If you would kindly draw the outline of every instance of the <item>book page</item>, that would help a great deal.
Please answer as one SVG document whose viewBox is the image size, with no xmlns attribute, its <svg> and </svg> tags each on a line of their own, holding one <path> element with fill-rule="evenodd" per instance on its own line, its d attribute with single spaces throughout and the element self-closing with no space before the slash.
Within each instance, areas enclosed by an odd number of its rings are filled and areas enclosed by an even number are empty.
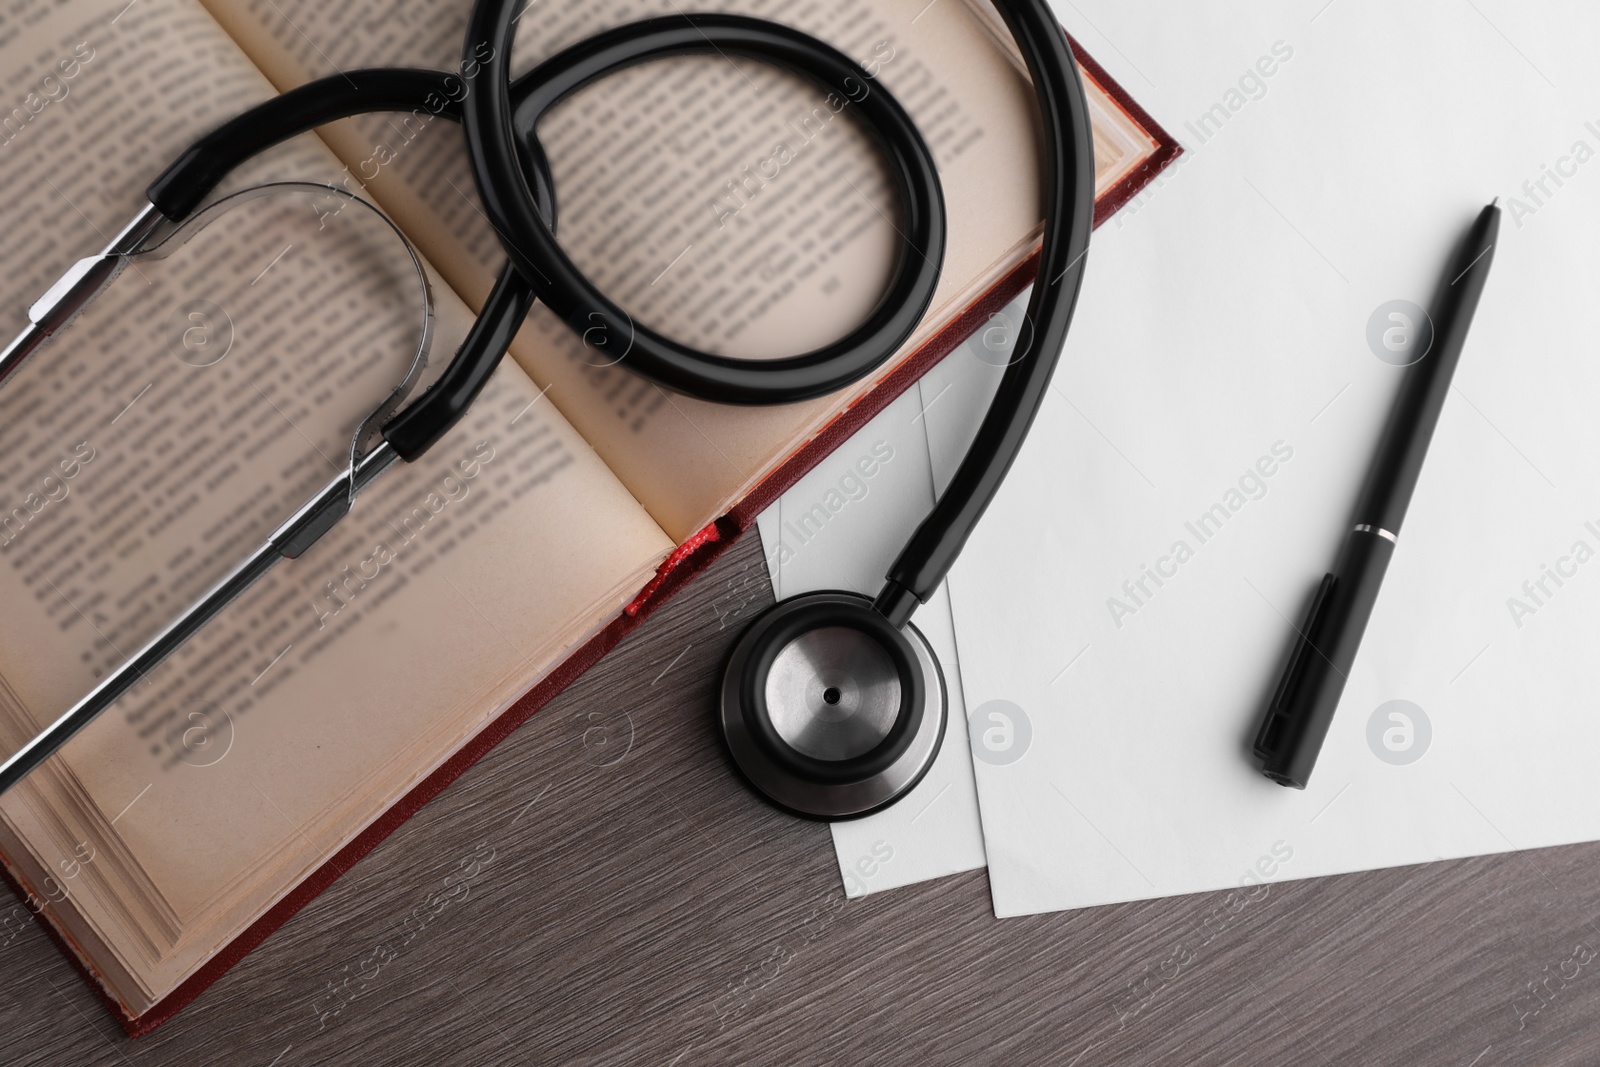
<svg viewBox="0 0 1600 1067">
<path fill-rule="evenodd" d="M 709 351 L 753 358 L 801 353 L 844 335 L 864 318 L 883 290 L 898 244 L 896 197 L 876 150 L 848 108 L 805 81 L 755 61 L 713 55 L 652 62 L 603 80 L 553 109 L 538 129 L 556 177 L 562 244 L 594 281 L 638 321 Z M 904 355 L 1027 254 L 1040 219 L 1034 110 L 1026 81 L 968 5 L 907 0 L 849 0 L 828 4 L 742 0 L 701 6 L 779 19 L 822 37 L 856 59 L 908 108 L 939 161 L 949 221 L 949 239 L 935 303 Z M 872 384 L 868 382 L 824 400 L 773 408 L 723 407 L 667 392 L 616 366 L 538 307 L 515 352 L 521 362 L 671 535 L 681 539 L 718 515 Z M 305 0 L 205 0 L 280 88 L 362 64 L 412 64 L 459 70 L 467 93 L 472 80 L 461 66 L 462 33 L 469 6 L 452 0 L 321 4 Z M 382 117 L 343 124 L 328 135 L 358 182 L 369 177 L 373 191 L 461 292 L 473 299 L 485 292 L 503 255 L 477 204 L 458 131 L 438 122 L 423 130 Z M 680 10 L 668 0 L 540 3 L 521 20 L 517 71 L 607 26 Z M 1004 175 L 1007 196 L 995 196 L 995 175 Z"/>
<path fill-rule="evenodd" d="M 359 498 L 353 512 L 299 560 L 284 561 L 0 804 L 10 861 L 133 1011 L 154 1001 L 338 849 L 617 611 L 648 577 L 672 543 L 522 371 L 507 361 L 463 422 L 418 463 L 393 467 Z M 421 333 L 421 286 L 404 245 L 375 215 L 302 189 L 243 203 L 165 258 L 139 258 L 88 312 L 0 388 L 0 740 L 7 752 L 61 713 L 228 570 L 344 466 L 354 429 L 404 375 Z M 0 136 L 0 188 L 9 224 L 0 277 L 11 298 L 0 326 L 20 327 L 24 309 L 73 259 L 96 249 L 139 205 L 145 185 L 187 141 L 273 90 L 194 0 L 53 4 L 40 1 L 0 18 L 0 98 L 23 101 Z M 310 136 L 279 148 L 238 178 L 337 181 L 341 165 Z M 435 280 L 434 369 L 448 361 L 471 319 L 448 285 Z"/>
</svg>

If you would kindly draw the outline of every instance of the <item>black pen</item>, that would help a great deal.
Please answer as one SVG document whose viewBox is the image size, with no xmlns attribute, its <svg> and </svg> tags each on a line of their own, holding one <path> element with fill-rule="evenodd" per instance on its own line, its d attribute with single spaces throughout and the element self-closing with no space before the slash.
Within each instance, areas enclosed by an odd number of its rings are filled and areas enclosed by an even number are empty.
<svg viewBox="0 0 1600 1067">
<path fill-rule="evenodd" d="M 1322 581 L 1282 679 L 1253 744 L 1265 776 L 1285 786 L 1305 788 L 1324 742 L 1378 595 L 1494 257 L 1501 212 L 1495 202 L 1481 212 L 1455 256 L 1434 303 L 1432 347 L 1407 368 L 1349 532 L 1333 569 Z"/>
</svg>

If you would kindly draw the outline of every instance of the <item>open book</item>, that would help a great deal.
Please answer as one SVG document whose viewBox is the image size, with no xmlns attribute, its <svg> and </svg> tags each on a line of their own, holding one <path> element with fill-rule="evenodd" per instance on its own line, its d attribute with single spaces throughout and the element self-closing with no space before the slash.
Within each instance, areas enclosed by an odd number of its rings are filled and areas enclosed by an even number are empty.
<svg viewBox="0 0 1600 1067">
<path fill-rule="evenodd" d="M 603 360 L 539 307 L 468 417 L 420 463 L 389 470 L 309 554 L 282 564 L 0 803 L 0 854 L 22 900 L 5 922 L 34 913 L 92 977 L 132 1034 L 157 1026 L 613 644 L 854 424 L 871 415 L 1027 281 L 1039 229 L 1035 119 L 1025 73 L 983 4 L 856 0 L 798 7 L 749 0 L 739 9 L 793 21 L 856 57 L 908 107 L 936 152 L 949 214 L 949 244 L 938 294 L 916 338 L 872 380 L 827 399 L 777 408 L 727 408 L 667 393 Z M 378 271 L 315 253 L 303 224 L 257 208 L 224 219 L 167 259 L 138 265 L 0 391 L 0 749 L 12 751 L 175 615 L 331 476 L 357 422 L 405 371 L 413 311 Z M 539 130 L 557 180 L 562 241 L 579 265 L 636 318 L 705 349 L 757 359 L 809 349 L 844 333 L 868 312 L 891 267 L 897 240 L 894 195 L 867 135 L 801 80 L 750 61 L 686 57 L 639 66 L 588 89 L 551 112 Z M 326 3 L 315 0 L 22 0 L 0 15 L 0 198 L 8 239 L 0 254 L 1 330 L 20 329 L 29 300 L 139 208 L 146 184 L 194 137 L 253 103 L 315 77 L 382 64 L 458 69 L 467 0 Z M 226 186 L 290 180 L 328 183 L 375 201 L 416 247 L 433 282 L 436 365 L 454 351 L 503 256 L 475 201 L 458 129 L 423 115 L 376 115 L 343 122 L 269 152 Z M 1176 153 L 1166 136 L 1088 60 L 1102 211 L 1125 201 Z M 517 69 L 607 26 L 676 10 L 671 0 L 573 0 L 529 9 Z"/>
</svg>

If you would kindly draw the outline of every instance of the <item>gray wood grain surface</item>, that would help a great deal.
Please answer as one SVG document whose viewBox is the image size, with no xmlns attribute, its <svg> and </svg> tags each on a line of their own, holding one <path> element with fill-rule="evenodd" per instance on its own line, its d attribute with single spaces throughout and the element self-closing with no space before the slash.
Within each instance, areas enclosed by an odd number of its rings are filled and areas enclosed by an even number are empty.
<svg viewBox="0 0 1600 1067">
<path fill-rule="evenodd" d="M 574 1064 L 916 1064 L 1321 1064 L 1562 1065 L 1600 1062 L 1599 846 L 1582 846 L 1272 886 L 1265 897 L 1231 913 L 1214 894 L 996 922 L 982 872 L 852 902 L 844 899 L 826 828 L 781 816 L 753 801 L 731 774 L 712 731 L 709 709 L 715 672 L 740 624 L 771 600 L 754 534 L 611 656 L 420 813 L 164 1029 L 130 1043 L 41 932 L 29 927 L 0 950 L 0 1064 L 47 1065 Z"/>
</svg>

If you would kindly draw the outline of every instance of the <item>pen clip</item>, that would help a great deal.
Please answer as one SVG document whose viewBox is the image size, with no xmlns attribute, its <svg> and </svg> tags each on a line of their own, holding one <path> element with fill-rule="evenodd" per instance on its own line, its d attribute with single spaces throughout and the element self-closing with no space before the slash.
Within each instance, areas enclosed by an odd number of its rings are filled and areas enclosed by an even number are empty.
<svg viewBox="0 0 1600 1067">
<path fill-rule="evenodd" d="M 1301 706 L 1292 699 L 1313 655 L 1320 655 L 1313 646 L 1313 635 L 1317 633 L 1319 615 L 1328 601 L 1335 582 L 1335 575 L 1329 572 L 1323 579 L 1313 600 L 1304 625 L 1297 638 L 1291 656 L 1253 744 L 1255 754 L 1264 761 L 1272 759 L 1291 741 L 1291 730 L 1296 710 Z"/>
</svg>

